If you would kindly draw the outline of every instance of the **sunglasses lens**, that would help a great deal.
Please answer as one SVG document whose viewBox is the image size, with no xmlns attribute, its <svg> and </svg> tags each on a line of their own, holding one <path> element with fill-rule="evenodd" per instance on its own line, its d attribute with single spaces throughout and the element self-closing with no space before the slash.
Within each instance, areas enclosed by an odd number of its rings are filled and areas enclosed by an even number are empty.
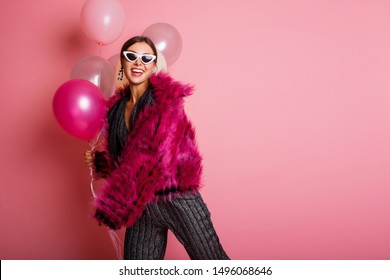
<svg viewBox="0 0 390 280">
<path fill-rule="evenodd" d="M 130 53 L 126 53 L 124 54 L 127 60 L 131 61 L 129 62 L 134 62 L 137 58 L 136 54 L 129 52 Z"/>
<path fill-rule="evenodd" d="M 141 60 L 142 58 L 142 62 L 145 64 L 148 64 L 152 62 L 154 60 L 154 56 L 150 55 L 142 55 Z"/>
</svg>

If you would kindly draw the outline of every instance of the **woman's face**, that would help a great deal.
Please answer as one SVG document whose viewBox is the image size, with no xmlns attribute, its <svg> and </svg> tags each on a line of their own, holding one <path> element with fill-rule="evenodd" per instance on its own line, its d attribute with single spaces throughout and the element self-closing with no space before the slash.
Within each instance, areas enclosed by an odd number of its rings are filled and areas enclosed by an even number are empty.
<svg viewBox="0 0 390 280">
<path fill-rule="evenodd" d="M 122 58 L 122 65 L 124 72 L 124 74 L 131 84 L 135 85 L 139 85 L 148 82 L 149 78 L 155 69 L 156 67 L 156 60 L 155 60 L 148 64 L 143 63 L 139 57 L 133 62 L 128 61 L 126 58 Z M 129 47 L 127 50 L 135 53 L 139 55 L 148 54 L 155 55 L 151 47 L 147 43 L 143 42 L 137 42 Z"/>
</svg>

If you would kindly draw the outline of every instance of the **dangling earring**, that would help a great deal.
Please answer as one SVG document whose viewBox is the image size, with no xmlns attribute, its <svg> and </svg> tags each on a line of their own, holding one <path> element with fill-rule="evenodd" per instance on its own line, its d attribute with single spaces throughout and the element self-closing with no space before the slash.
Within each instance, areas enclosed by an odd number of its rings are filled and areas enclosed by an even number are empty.
<svg viewBox="0 0 390 280">
<path fill-rule="evenodd" d="M 118 73 L 117 80 L 123 80 L 123 74 L 124 70 L 123 67 L 121 67 Z"/>
<path fill-rule="evenodd" d="M 153 71 L 151 72 L 153 73 L 157 73 L 158 71 L 158 67 L 155 67 Z"/>
</svg>

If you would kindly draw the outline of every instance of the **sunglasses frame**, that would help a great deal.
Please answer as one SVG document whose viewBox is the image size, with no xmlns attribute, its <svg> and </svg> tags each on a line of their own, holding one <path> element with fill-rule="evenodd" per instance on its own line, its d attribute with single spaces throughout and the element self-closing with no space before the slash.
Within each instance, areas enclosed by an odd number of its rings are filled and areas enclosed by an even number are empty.
<svg viewBox="0 0 390 280">
<path fill-rule="evenodd" d="M 138 54 L 132 51 L 123 51 L 123 55 L 127 61 L 131 62 L 135 62 L 138 58 L 144 65 L 147 65 L 151 63 L 156 60 L 157 56 L 152 54 Z M 148 62 L 144 62 L 142 58 L 145 56 L 148 56 L 153 58 Z M 132 54 L 137 57 L 136 58 L 135 60 L 130 60 L 127 56 L 127 54 Z"/>
</svg>

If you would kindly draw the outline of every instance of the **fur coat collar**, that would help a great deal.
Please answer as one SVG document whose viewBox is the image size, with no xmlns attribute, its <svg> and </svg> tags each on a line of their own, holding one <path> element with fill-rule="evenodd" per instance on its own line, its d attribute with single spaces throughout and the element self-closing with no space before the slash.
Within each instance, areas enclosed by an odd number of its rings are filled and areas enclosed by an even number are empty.
<svg viewBox="0 0 390 280">
<path fill-rule="evenodd" d="M 160 72 L 157 74 L 153 74 L 150 78 L 150 82 L 153 88 L 153 98 L 155 99 L 157 107 L 162 107 L 167 106 L 181 97 L 185 97 L 191 95 L 193 92 L 193 86 L 188 84 L 184 84 L 174 80 L 166 73 Z M 119 88 L 115 94 L 108 101 L 106 107 L 109 109 L 120 99 L 130 91 L 129 86 L 128 85 L 123 88 Z"/>
</svg>

